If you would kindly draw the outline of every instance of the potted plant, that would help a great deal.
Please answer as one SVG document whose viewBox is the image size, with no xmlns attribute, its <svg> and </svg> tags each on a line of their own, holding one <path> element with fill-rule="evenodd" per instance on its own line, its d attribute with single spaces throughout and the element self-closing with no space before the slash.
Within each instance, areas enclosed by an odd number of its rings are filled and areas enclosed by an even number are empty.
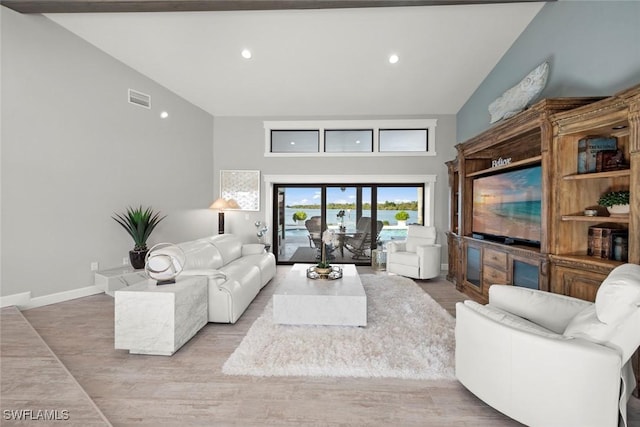
<svg viewBox="0 0 640 427">
<path fill-rule="evenodd" d="M 403 211 L 400 211 L 395 214 L 395 218 L 398 222 L 399 227 L 400 226 L 406 226 L 406 221 L 409 219 L 410 215 L 406 211 L 402 210 Z"/>
<path fill-rule="evenodd" d="M 623 191 L 614 191 L 608 192 L 602 195 L 598 201 L 598 205 L 607 207 L 607 209 L 612 216 L 623 215 L 628 215 L 629 211 L 630 191 L 625 190 Z"/>
<path fill-rule="evenodd" d="M 144 210 L 141 206 L 137 208 L 128 207 L 126 212 L 121 214 L 116 214 L 112 218 L 121 225 L 134 240 L 134 249 L 129 251 L 129 256 L 131 264 L 135 269 L 141 269 L 145 267 L 145 258 L 148 251 L 146 242 L 152 232 L 160 221 L 167 216 L 160 217 L 160 213 L 155 213 L 152 208 L 148 207 Z"/>
<path fill-rule="evenodd" d="M 292 218 L 294 222 L 297 222 L 306 220 L 307 216 L 307 214 L 303 211 L 298 211 L 293 214 Z"/>
</svg>

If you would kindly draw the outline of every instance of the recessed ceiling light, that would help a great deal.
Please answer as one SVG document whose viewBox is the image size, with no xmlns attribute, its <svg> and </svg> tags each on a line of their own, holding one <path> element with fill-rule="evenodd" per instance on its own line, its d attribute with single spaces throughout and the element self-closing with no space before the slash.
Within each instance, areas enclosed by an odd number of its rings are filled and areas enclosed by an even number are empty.
<svg viewBox="0 0 640 427">
<path fill-rule="evenodd" d="M 290 142 L 291 145 L 295 145 L 295 142 L 293 141 Z"/>
<path fill-rule="evenodd" d="M 399 60 L 399 56 L 397 54 L 393 54 L 389 56 L 389 63 L 394 64 L 398 62 Z"/>
<path fill-rule="evenodd" d="M 164 119 L 168 117 L 169 115 L 167 111 L 163 111 L 160 113 L 160 117 Z"/>
<path fill-rule="evenodd" d="M 356 144 L 360 144 L 362 142 L 360 140 L 356 140 L 355 142 Z"/>
<path fill-rule="evenodd" d="M 252 58 L 252 54 L 250 50 L 248 49 L 243 49 L 241 53 L 242 57 L 246 59 L 250 59 Z"/>
</svg>

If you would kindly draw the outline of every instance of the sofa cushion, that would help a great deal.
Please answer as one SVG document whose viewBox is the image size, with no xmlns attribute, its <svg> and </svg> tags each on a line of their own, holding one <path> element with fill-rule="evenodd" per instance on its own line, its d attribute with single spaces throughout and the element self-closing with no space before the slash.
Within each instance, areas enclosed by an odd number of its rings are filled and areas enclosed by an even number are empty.
<svg viewBox="0 0 640 427">
<path fill-rule="evenodd" d="M 209 239 L 210 243 L 219 250 L 223 260 L 224 265 L 228 264 L 242 256 L 242 242 L 238 236 L 227 234 L 213 236 Z"/>
<path fill-rule="evenodd" d="M 200 239 L 198 240 L 180 243 L 177 246 L 181 248 L 185 254 L 185 263 L 184 270 L 197 269 L 217 269 L 223 265 L 223 260 L 221 255 L 217 248 L 210 244 L 209 239 Z"/>
<path fill-rule="evenodd" d="M 482 305 L 474 301 L 469 300 L 465 300 L 464 304 L 473 310 L 501 324 L 526 332 L 549 338 L 558 339 L 572 339 L 553 332 L 543 327 L 525 319 L 512 314 L 497 307 L 489 305 Z"/>
<path fill-rule="evenodd" d="M 594 305 L 588 307 L 576 315 L 569 323 L 563 334 L 568 337 L 581 338 L 594 343 L 603 344 L 609 342 L 615 331 L 616 326 L 607 324 L 600 321 L 596 313 L 596 306 Z"/>
<path fill-rule="evenodd" d="M 568 296 L 520 287 L 507 285 L 492 285 L 489 289 L 489 301 L 491 305 L 529 320 L 561 335 L 565 330 L 567 325 L 575 315 L 588 306 L 592 307 L 593 303 Z"/>
<path fill-rule="evenodd" d="M 437 234 L 435 227 L 422 226 L 418 225 L 409 225 L 407 233 L 408 236 L 406 240 L 406 250 L 409 252 L 416 252 L 418 246 L 425 245 L 431 245 L 435 243 Z"/>
<path fill-rule="evenodd" d="M 597 316 L 600 321 L 609 324 L 616 324 L 622 319 L 626 317 L 640 305 L 640 265 L 632 264 L 623 264 L 610 272 L 597 291 L 595 304 Z"/>
</svg>

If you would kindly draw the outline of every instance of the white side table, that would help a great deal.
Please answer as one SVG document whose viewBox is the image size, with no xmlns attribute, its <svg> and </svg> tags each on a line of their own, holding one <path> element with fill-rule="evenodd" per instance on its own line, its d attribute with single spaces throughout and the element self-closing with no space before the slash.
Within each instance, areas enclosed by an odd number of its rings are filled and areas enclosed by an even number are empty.
<svg viewBox="0 0 640 427">
<path fill-rule="evenodd" d="M 208 321 L 208 286 L 206 277 L 191 276 L 189 277 L 178 277 L 175 284 L 157 286 L 154 281 L 150 280 L 115 291 L 115 349 L 128 349 L 130 353 L 160 355 L 170 356 L 196 334 Z"/>
<path fill-rule="evenodd" d="M 372 251 L 371 256 L 372 266 L 373 270 L 382 271 L 386 270 L 387 256 L 387 251 L 377 249 Z"/>
<path fill-rule="evenodd" d="M 96 271 L 94 277 L 94 285 L 103 290 L 107 295 L 114 296 L 115 291 L 141 282 L 147 280 L 148 278 L 143 270 L 136 270 L 129 266 L 123 266 L 114 268 Z"/>
</svg>

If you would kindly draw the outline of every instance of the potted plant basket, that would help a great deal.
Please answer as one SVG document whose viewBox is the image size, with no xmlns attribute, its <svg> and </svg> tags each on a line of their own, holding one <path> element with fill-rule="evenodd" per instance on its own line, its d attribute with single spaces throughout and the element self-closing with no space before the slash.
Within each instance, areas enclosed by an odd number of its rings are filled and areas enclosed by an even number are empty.
<svg viewBox="0 0 640 427">
<path fill-rule="evenodd" d="M 134 248 L 129 251 L 129 257 L 132 267 L 136 269 L 141 269 L 145 267 L 145 258 L 148 251 L 147 244 L 147 240 L 154 229 L 166 216 L 160 217 L 160 214 L 155 212 L 149 207 L 144 210 L 141 206 L 137 208 L 128 207 L 126 213 L 116 214 L 112 218 L 121 225 L 134 240 Z"/>
<path fill-rule="evenodd" d="M 602 195 L 598 201 L 598 205 L 607 207 L 608 212 L 612 216 L 625 216 L 629 214 L 630 192 L 631 191 L 626 190 L 622 191 L 616 191 L 608 192 Z"/>
</svg>

